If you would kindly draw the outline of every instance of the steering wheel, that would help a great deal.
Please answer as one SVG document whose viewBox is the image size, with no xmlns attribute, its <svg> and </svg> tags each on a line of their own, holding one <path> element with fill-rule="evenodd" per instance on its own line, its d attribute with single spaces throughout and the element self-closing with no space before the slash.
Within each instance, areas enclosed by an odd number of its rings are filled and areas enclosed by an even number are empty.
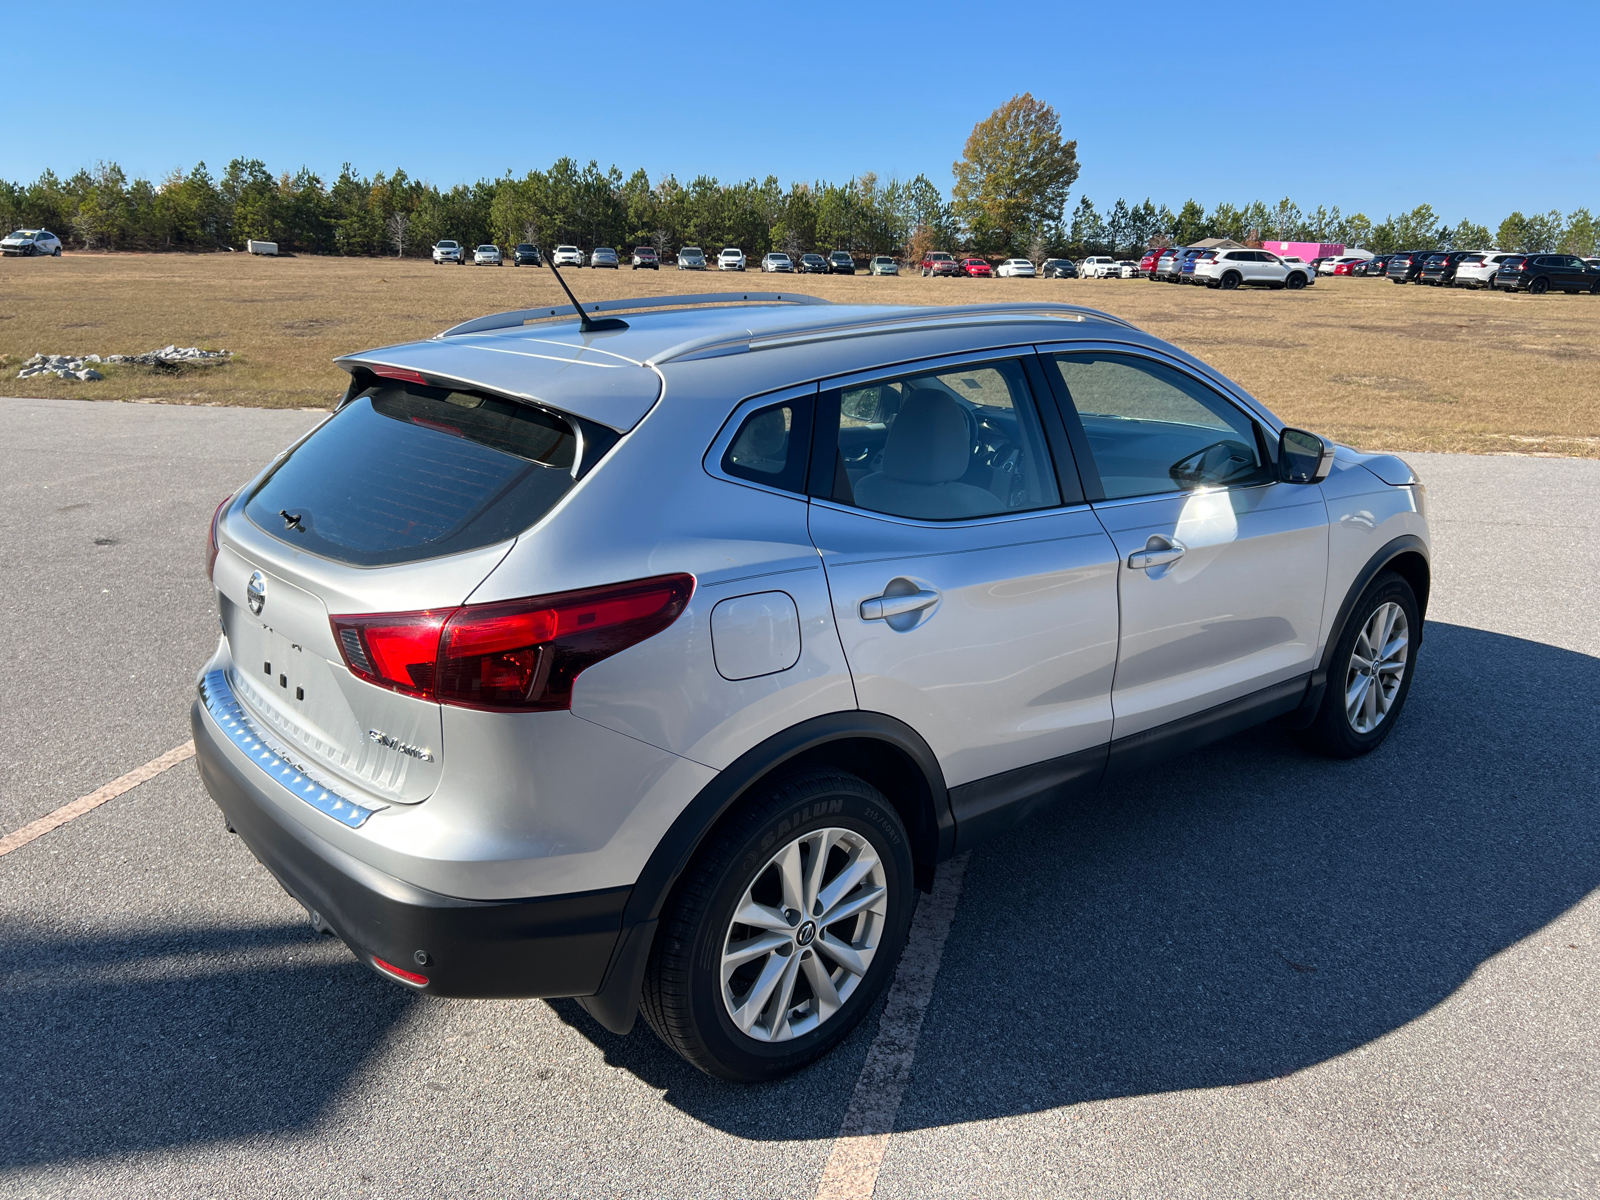
<svg viewBox="0 0 1600 1200">
<path fill-rule="evenodd" d="M 1244 443 L 1231 439 L 1225 439 L 1203 447 L 1180 459 L 1169 467 L 1169 475 L 1180 487 L 1189 488 L 1224 483 L 1255 468 L 1256 464 L 1254 452 Z"/>
</svg>

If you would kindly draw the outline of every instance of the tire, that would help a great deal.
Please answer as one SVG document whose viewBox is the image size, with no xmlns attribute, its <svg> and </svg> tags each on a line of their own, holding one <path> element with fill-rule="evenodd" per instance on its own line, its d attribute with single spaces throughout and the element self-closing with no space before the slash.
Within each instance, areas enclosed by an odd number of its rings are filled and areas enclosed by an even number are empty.
<svg viewBox="0 0 1600 1200">
<path fill-rule="evenodd" d="M 1233 290 L 1238 288 L 1242 282 L 1242 278 L 1238 273 L 1230 271 L 1221 278 L 1220 283 L 1220 287 L 1224 290 Z"/>
<path fill-rule="evenodd" d="M 1535 295 L 1543 295 L 1549 291 L 1550 284 L 1548 279 L 1542 277 L 1536 279 L 1531 282 L 1528 289 L 1530 294 Z"/>
<path fill-rule="evenodd" d="M 1307 281 L 1305 276 L 1300 273 L 1296 272 L 1291 274 L 1286 278 L 1284 286 L 1291 290 L 1302 290 L 1306 285 Z"/>
<path fill-rule="evenodd" d="M 58 245 L 53 251 L 51 257 L 61 257 L 62 251 Z"/>
<path fill-rule="evenodd" d="M 913 904 L 912 866 L 905 827 L 882 794 L 855 775 L 823 768 L 780 779 L 746 803 L 709 836 L 666 907 L 646 969 L 640 1008 L 655 1033 L 688 1061 L 714 1077 L 755 1083 L 785 1075 L 821 1057 L 847 1036 L 867 1012 L 894 973 L 905 942 Z M 812 906 L 861 907 L 827 930 L 795 908 L 810 901 Z M 870 855 L 874 864 L 855 887 L 828 901 L 829 886 Z M 758 926 L 734 922 L 734 913 L 749 903 L 770 919 Z M 843 1003 L 827 1012 L 816 985 L 842 988 Z M 833 847 L 822 859 L 821 888 L 808 882 L 817 845 Z M 792 854 L 795 886 L 785 889 L 777 862 Z M 743 943 L 747 958 L 729 966 L 728 946 Z M 844 965 L 845 955 L 864 970 L 857 975 Z M 823 945 L 839 947 L 840 959 Z M 753 1014 L 743 1005 L 761 1004 Z"/>
<path fill-rule="evenodd" d="M 1383 571 L 1372 581 L 1351 612 L 1333 653 L 1323 702 L 1310 726 L 1299 736 L 1310 747 L 1329 757 L 1349 759 L 1367 754 L 1381 745 L 1397 722 L 1411 686 L 1422 627 L 1416 598 L 1409 583 L 1394 571 Z M 1375 660 L 1363 653 L 1374 639 L 1372 630 L 1382 627 L 1391 609 L 1405 622 L 1401 631 L 1398 619 L 1389 624 L 1389 643 L 1385 655 Z M 1354 719 L 1347 702 L 1364 676 L 1368 682 L 1356 699 Z M 1376 678 L 1357 664 L 1371 660 L 1379 666 Z M 1398 683 L 1383 682 L 1398 674 Z M 1403 635 L 1404 643 L 1396 647 L 1396 638 Z"/>
</svg>

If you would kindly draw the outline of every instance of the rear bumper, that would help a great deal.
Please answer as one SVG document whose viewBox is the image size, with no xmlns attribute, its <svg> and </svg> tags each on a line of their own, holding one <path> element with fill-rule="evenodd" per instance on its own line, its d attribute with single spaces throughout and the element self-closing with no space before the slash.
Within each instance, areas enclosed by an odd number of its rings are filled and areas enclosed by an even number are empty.
<svg viewBox="0 0 1600 1200">
<path fill-rule="evenodd" d="M 369 866 L 282 815 L 266 793 L 280 784 L 238 754 L 198 699 L 190 712 L 201 780 L 234 832 L 289 893 L 345 941 L 358 958 L 375 970 L 374 957 L 428 979 L 412 989 L 440 996 L 489 998 L 589 996 L 599 990 L 619 936 L 630 887 L 505 902 L 465 900 L 430 892 Z"/>
</svg>

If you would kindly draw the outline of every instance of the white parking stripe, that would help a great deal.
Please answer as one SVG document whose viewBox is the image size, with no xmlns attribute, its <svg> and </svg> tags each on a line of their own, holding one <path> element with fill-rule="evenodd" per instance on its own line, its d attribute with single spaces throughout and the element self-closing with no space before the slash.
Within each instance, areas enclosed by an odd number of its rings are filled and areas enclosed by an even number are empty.
<svg viewBox="0 0 1600 1200">
<path fill-rule="evenodd" d="M 958 900 L 969 855 L 964 854 L 938 868 L 932 893 L 920 899 L 894 981 L 890 989 L 877 1034 L 869 1050 L 816 1194 L 817 1200 L 868 1200 L 872 1196 L 910 1073 L 925 1012 L 931 997 Z"/>
<path fill-rule="evenodd" d="M 56 828 L 157 776 L 194 755 L 195 747 L 191 740 L 165 753 L 152 761 L 61 807 L 0 839 L 0 857 L 33 841 Z"/>
</svg>

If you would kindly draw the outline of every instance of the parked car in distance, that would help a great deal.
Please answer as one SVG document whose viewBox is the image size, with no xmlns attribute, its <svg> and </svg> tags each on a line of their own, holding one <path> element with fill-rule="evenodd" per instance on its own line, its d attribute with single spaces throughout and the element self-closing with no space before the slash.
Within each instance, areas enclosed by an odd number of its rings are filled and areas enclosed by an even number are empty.
<svg viewBox="0 0 1600 1200">
<path fill-rule="evenodd" d="M 984 259 L 972 255 L 960 261 L 961 274 L 967 277 L 976 277 L 989 278 L 993 276 L 993 270 L 990 264 Z"/>
<path fill-rule="evenodd" d="M 743 272 L 746 268 L 746 257 L 743 251 L 737 248 L 728 247 L 722 250 L 719 254 L 717 260 L 717 267 L 719 271 L 729 270 Z"/>
<path fill-rule="evenodd" d="M 59 257 L 62 252 L 62 245 L 58 237 L 46 229 L 31 230 L 21 229 L 13 232 L 0 241 L 0 254 L 7 256 L 46 256 Z"/>
<path fill-rule="evenodd" d="M 1385 277 L 1391 255 L 1379 255 L 1367 261 L 1360 270 L 1361 274 L 1367 277 Z"/>
<path fill-rule="evenodd" d="M 1342 261 L 1335 263 L 1330 273 L 1334 276 L 1351 276 L 1363 273 L 1366 265 L 1366 260 L 1354 260 L 1352 261 Z"/>
<path fill-rule="evenodd" d="M 443 263 L 452 263 L 463 266 L 466 260 L 464 247 L 459 243 L 453 240 L 441 240 L 432 247 L 432 259 L 435 265 L 439 265 Z"/>
<path fill-rule="evenodd" d="M 702 249 L 698 247 L 686 247 L 680 249 L 677 258 L 677 270 L 705 270 L 707 266 L 706 258 Z"/>
<path fill-rule="evenodd" d="M 793 273 L 795 268 L 793 262 L 788 254 L 783 252 L 770 252 L 763 257 L 761 264 L 761 271 L 766 272 Z"/>
<path fill-rule="evenodd" d="M 589 256 L 589 267 L 598 268 L 620 269 L 620 259 L 616 250 L 610 247 L 602 246 L 594 249 Z"/>
<path fill-rule="evenodd" d="M 1591 266 L 1577 255 L 1547 253 L 1543 254 L 1512 255 L 1499 264 L 1494 283 L 1495 290 L 1526 291 L 1537 296 L 1557 289 L 1571 295 L 1585 291 L 1600 295 L 1600 267 Z"/>
<path fill-rule="evenodd" d="M 1352 263 L 1364 261 L 1360 256 L 1329 256 L 1317 260 L 1317 272 L 1322 275 L 1331 276 L 1336 274 L 1335 267 L 1342 263 Z"/>
<path fill-rule="evenodd" d="M 585 257 L 583 253 L 578 247 L 571 245 L 557 245 L 551 262 L 557 267 L 571 267 L 582 268 L 585 263 Z"/>
<path fill-rule="evenodd" d="M 513 249 L 511 260 L 514 268 L 524 266 L 543 266 L 542 253 L 536 245 L 529 243 L 519 243 Z"/>
<path fill-rule="evenodd" d="M 848 252 L 841 250 L 836 250 L 827 255 L 827 273 L 854 275 L 856 270 L 855 263 L 852 256 Z"/>
<path fill-rule="evenodd" d="M 1137 260 L 1124 259 L 1117 262 L 1116 277 L 1126 279 L 1139 277 L 1139 264 Z"/>
<path fill-rule="evenodd" d="M 1462 250 L 1454 252 L 1441 252 L 1430 255 L 1425 259 L 1418 281 L 1431 286 L 1452 286 L 1459 263 L 1470 253 Z"/>
<path fill-rule="evenodd" d="M 1081 261 L 1078 265 L 1080 276 L 1084 278 L 1109 278 L 1118 274 L 1120 269 L 1116 261 L 1108 256 L 1090 256 Z"/>
<path fill-rule="evenodd" d="M 799 273 L 809 273 L 824 274 L 828 273 L 828 262 L 821 255 L 813 252 L 808 252 L 801 255 Z"/>
<path fill-rule="evenodd" d="M 1039 275 L 1044 278 L 1079 278 L 1079 273 L 1076 265 L 1071 259 L 1055 258 L 1045 260 L 1039 269 Z"/>
<path fill-rule="evenodd" d="M 487 244 L 477 246 L 473 255 L 473 265 L 494 265 L 498 267 L 503 265 L 503 257 L 498 246 Z"/>
<path fill-rule="evenodd" d="M 1264 286 L 1275 289 L 1285 288 L 1296 290 L 1306 287 L 1310 280 L 1309 268 L 1304 265 L 1291 266 L 1267 251 L 1248 249 L 1223 249 L 1206 252 L 1196 263 L 1194 273 L 1195 282 L 1203 282 L 1207 287 L 1228 290 L 1247 285 Z"/>
<path fill-rule="evenodd" d="M 1485 252 L 1467 253 L 1457 265 L 1453 285 L 1480 289 L 1493 287 L 1493 282 L 1500 263 L 1513 255 L 1508 252 Z"/>
<path fill-rule="evenodd" d="M 1391 255 L 1386 271 L 1386 277 L 1395 284 L 1403 284 L 1420 280 L 1422 268 L 1433 251 L 1405 251 Z"/>
<path fill-rule="evenodd" d="M 1010 858 L 1054 852 L 1053 827 L 1022 824 L 1051 803 L 1078 807 L 1096 784 L 1269 720 L 1295 731 L 1310 752 L 1345 761 L 1377 750 L 1403 719 L 1430 593 L 1430 533 L 1421 481 L 1399 457 L 1360 453 L 1284 424 L 1267 406 L 1174 346 L 1106 314 L 1032 301 L 956 313 L 795 302 L 699 307 L 656 299 L 604 337 L 608 380 L 596 387 L 594 335 L 547 307 L 497 314 L 424 340 L 341 357 L 351 382 L 337 410 L 215 510 L 205 541 L 221 634 L 198 669 L 190 716 L 199 779 L 256 860 L 384 985 L 435 997 L 570 997 L 615 1037 L 645 1020 L 666 1045 L 714 1078 L 770 1081 L 825 1056 L 872 1012 L 902 961 L 918 890 L 942 863 L 1000 837 Z M 1402 793 L 1436 730 L 1431 722 L 1411 746 L 1362 772 L 1298 768 L 1276 739 L 1269 752 L 1275 828 L 1319 840 L 1318 811 L 1365 778 Z M 1184 832 L 1206 818 L 1175 802 L 1141 812 L 1140 870 L 1181 871 Z M 1035 970 L 1036 945 L 1002 936 L 984 945 L 985 971 Z M 369 1033 L 403 1006 L 356 984 L 357 1015 Z M 1217 755 L 1181 760 L 1153 790 L 1232 765 Z M 431 1070 L 435 1045 L 388 1046 L 396 1072 Z M 1119 945 L 1143 936 L 1149 917 L 1134 906 L 1125 925 L 1093 932 Z M 230 867 L 210 887 L 247 896 L 260 877 Z M 835 471 L 807 470 L 824 450 Z"/>
<path fill-rule="evenodd" d="M 870 275 L 898 275 L 899 269 L 897 261 L 892 257 L 885 255 L 880 255 L 872 258 L 869 264 L 868 270 Z"/>
<path fill-rule="evenodd" d="M 1159 260 L 1156 269 L 1157 278 L 1166 282 L 1181 284 L 1192 281 L 1192 275 L 1185 272 L 1192 269 L 1192 264 L 1205 252 L 1200 249 L 1181 247 L 1174 249 Z"/>
<path fill-rule="evenodd" d="M 928 252 L 920 265 L 923 277 L 955 277 L 961 273 L 960 265 L 951 254 L 944 252 Z"/>
<path fill-rule="evenodd" d="M 1138 263 L 1138 271 L 1140 276 L 1152 281 L 1156 279 L 1155 270 L 1161 256 L 1167 252 L 1167 247 L 1154 247 L 1147 250 Z"/>
<path fill-rule="evenodd" d="M 653 247 L 645 246 L 636 246 L 630 258 L 631 269 L 644 269 L 659 270 L 660 264 L 659 255 Z"/>
<path fill-rule="evenodd" d="M 1011 258 L 1001 263 L 995 272 L 997 277 L 1032 278 L 1036 276 L 1037 272 L 1035 267 L 1031 260 L 1024 258 Z"/>
</svg>

